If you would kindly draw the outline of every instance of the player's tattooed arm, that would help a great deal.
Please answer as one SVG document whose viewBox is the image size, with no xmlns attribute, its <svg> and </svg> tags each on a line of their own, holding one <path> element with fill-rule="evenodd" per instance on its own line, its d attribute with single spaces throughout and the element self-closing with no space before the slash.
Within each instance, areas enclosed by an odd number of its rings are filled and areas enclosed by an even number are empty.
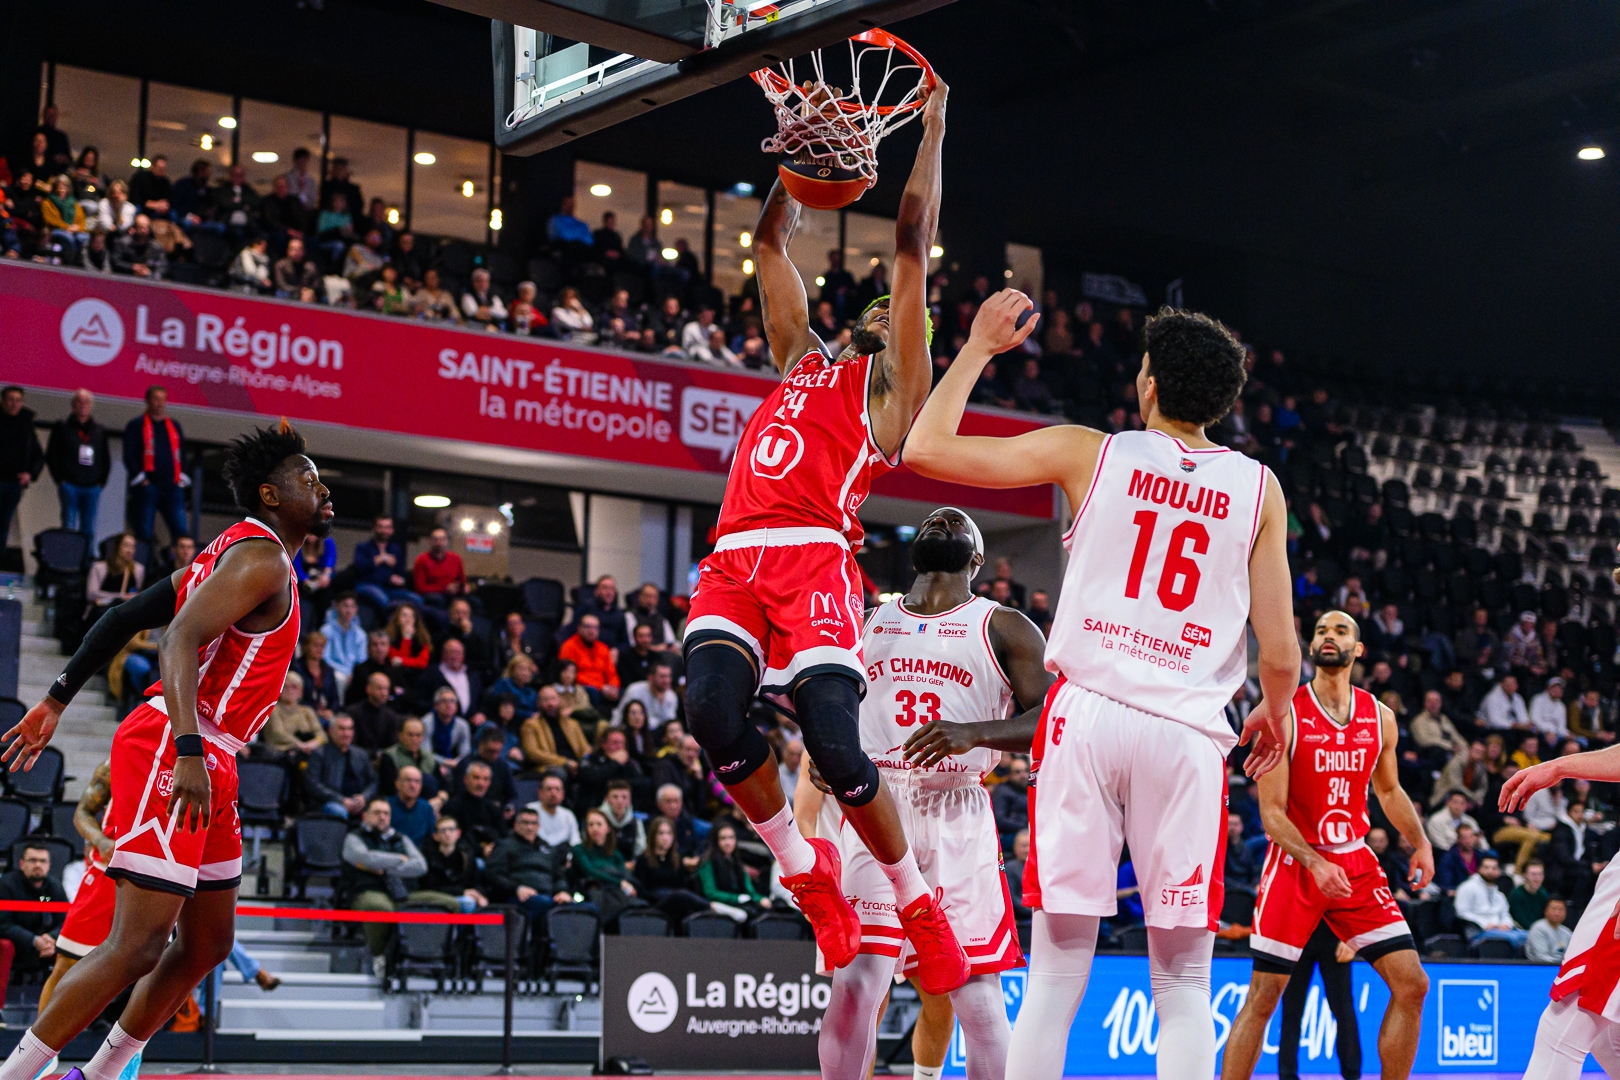
<svg viewBox="0 0 1620 1080">
<path fill-rule="evenodd" d="M 753 245 L 764 329 L 775 365 L 784 375 L 807 351 L 823 347 L 809 327 L 808 303 L 803 280 L 789 258 L 788 250 L 799 220 L 801 205 L 791 197 L 778 179 L 768 195 L 755 231 Z"/>
<path fill-rule="evenodd" d="M 104 834 L 101 823 L 102 816 L 111 797 L 109 762 L 103 761 L 96 768 L 75 808 L 74 817 L 75 828 L 87 842 L 95 847 L 102 859 L 110 858 L 114 848 L 114 842 Z"/>
<path fill-rule="evenodd" d="M 1287 815 L 1287 807 L 1290 783 L 1290 770 L 1286 767 L 1269 770 L 1257 779 L 1262 820 L 1267 837 L 1312 873 L 1318 888 L 1329 898 L 1340 899 L 1350 897 L 1352 891 L 1345 871 L 1310 845 Z M 1284 721 L 1284 740 L 1291 741 L 1293 737 L 1294 720 L 1290 706 Z"/>
<path fill-rule="evenodd" d="M 1399 782 L 1397 748 L 1399 733 L 1395 715 L 1388 706 L 1378 703 L 1383 746 L 1371 778 L 1371 786 L 1389 820 L 1414 849 L 1410 865 L 1415 877 L 1410 881 L 1399 883 L 1416 891 L 1425 887 L 1434 877 L 1434 854 L 1421 817 Z"/>
</svg>

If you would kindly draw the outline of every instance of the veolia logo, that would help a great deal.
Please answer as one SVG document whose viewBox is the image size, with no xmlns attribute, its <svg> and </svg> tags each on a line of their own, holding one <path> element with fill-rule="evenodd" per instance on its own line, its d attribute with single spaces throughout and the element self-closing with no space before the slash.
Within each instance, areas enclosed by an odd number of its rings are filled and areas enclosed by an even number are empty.
<svg viewBox="0 0 1620 1080">
<path fill-rule="evenodd" d="M 659 1033 L 668 1028 L 675 1020 L 679 1002 L 675 985 L 668 977 L 658 972 L 645 972 L 633 981 L 627 996 L 627 1008 L 632 1021 L 642 1032 Z"/>
<path fill-rule="evenodd" d="M 107 364 L 117 356 L 124 342 L 124 328 L 121 317 L 110 304 L 100 299 L 87 297 L 74 302 L 63 314 L 60 326 L 60 334 L 64 348 L 76 361 L 87 366 L 97 367 Z"/>
</svg>

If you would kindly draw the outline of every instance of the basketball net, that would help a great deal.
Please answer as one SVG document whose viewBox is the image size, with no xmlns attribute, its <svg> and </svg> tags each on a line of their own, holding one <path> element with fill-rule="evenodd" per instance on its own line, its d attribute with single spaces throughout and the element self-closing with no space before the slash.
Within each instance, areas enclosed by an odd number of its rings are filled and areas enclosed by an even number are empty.
<svg viewBox="0 0 1620 1080">
<path fill-rule="evenodd" d="M 933 70 L 920 53 L 895 36 L 876 28 L 847 40 L 851 73 L 847 90 L 829 81 L 820 48 L 807 56 L 814 77 L 799 82 L 793 60 L 751 73 L 774 107 L 779 132 L 761 142 L 762 151 L 858 172 L 871 183 L 877 181 L 877 145 L 888 134 L 916 118 L 935 81 Z M 885 92 L 899 100 L 884 105 Z M 907 73 L 916 73 L 914 85 Z M 863 83 L 863 67 L 869 75 Z"/>
</svg>

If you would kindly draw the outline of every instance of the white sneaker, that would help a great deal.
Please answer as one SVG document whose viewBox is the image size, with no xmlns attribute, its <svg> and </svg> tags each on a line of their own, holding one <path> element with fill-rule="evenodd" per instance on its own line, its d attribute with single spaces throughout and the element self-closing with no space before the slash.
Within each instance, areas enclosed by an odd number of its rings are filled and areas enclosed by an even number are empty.
<svg viewBox="0 0 1620 1080">
<path fill-rule="evenodd" d="M 59 1066 L 59 1056 L 53 1056 L 49 1063 L 44 1067 L 35 1079 L 38 1080 L 42 1077 L 46 1077 L 55 1073 Z"/>
<path fill-rule="evenodd" d="M 748 918 L 748 913 L 742 909 L 719 902 L 711 902 L 711 909 L 727 917 L 740 924 L 745 923 Z"/>
<path fill-rule="evenodd" d="M 120 1074 L 118 1080 L 138 1080 L 140 1068 L 142 1060 L 142 1052 L 137 1052 Z"/>
<path fill-rule="evenodd" d="M 379 955 L 372 958 L 372 968 L 374 976 L 378 978 L 385 978 L 386 970 L 386 956 Z"/>
</svg>

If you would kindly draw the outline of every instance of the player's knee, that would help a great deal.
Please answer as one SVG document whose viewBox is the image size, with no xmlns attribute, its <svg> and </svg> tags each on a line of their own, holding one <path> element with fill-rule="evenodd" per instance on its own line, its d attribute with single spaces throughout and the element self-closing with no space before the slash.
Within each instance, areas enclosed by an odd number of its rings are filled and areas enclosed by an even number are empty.
<svg viewBox="0 0 1620 1080">
<path fill-rule="evenodd" d="M 859 726 L 860 686 L 852 677 L 829 673 L 807 678 L 796 690 L 794 700 L 801 723 L 806 749 L 838 801 L 845 806 L 864 806 L 877 796 L 879 779 L 877 769 L 861 747 Z"/>
<path fill-rule="evenodd" d="M 1429 977 L 1420 964 L 1415 963 L 1404 965 L 1390 981 L 1390 989 L 1392 1000 L 1402 1006 L 1409 1008 L 1420 1008 L 1427 995 L 1430 986 Z"/>
<path fill-rule="evenodd" d="M 693 648 L 687 659 L 686 712 L 692 736 L 708 753 L 718 778 L 725 784 L 735 784 L 750 776 L 770 759 L 771 751 L 761 732 L 749 722 L 748 715 L 756 684 L 756 676 L 751 661 L 738 650 L 722 643 Z"/>
<path fill-rule="evenodd" d="M 1287 985 L 1288 978 L 1271 976 L 1268 972 L 1265 976 L 1257 973 L 1251 980 L 1251 984 L 1245 1008 L 1253 1007 L 1262 1015 L 1269 1017 L 1274 1011 Z"/>
</svg>

